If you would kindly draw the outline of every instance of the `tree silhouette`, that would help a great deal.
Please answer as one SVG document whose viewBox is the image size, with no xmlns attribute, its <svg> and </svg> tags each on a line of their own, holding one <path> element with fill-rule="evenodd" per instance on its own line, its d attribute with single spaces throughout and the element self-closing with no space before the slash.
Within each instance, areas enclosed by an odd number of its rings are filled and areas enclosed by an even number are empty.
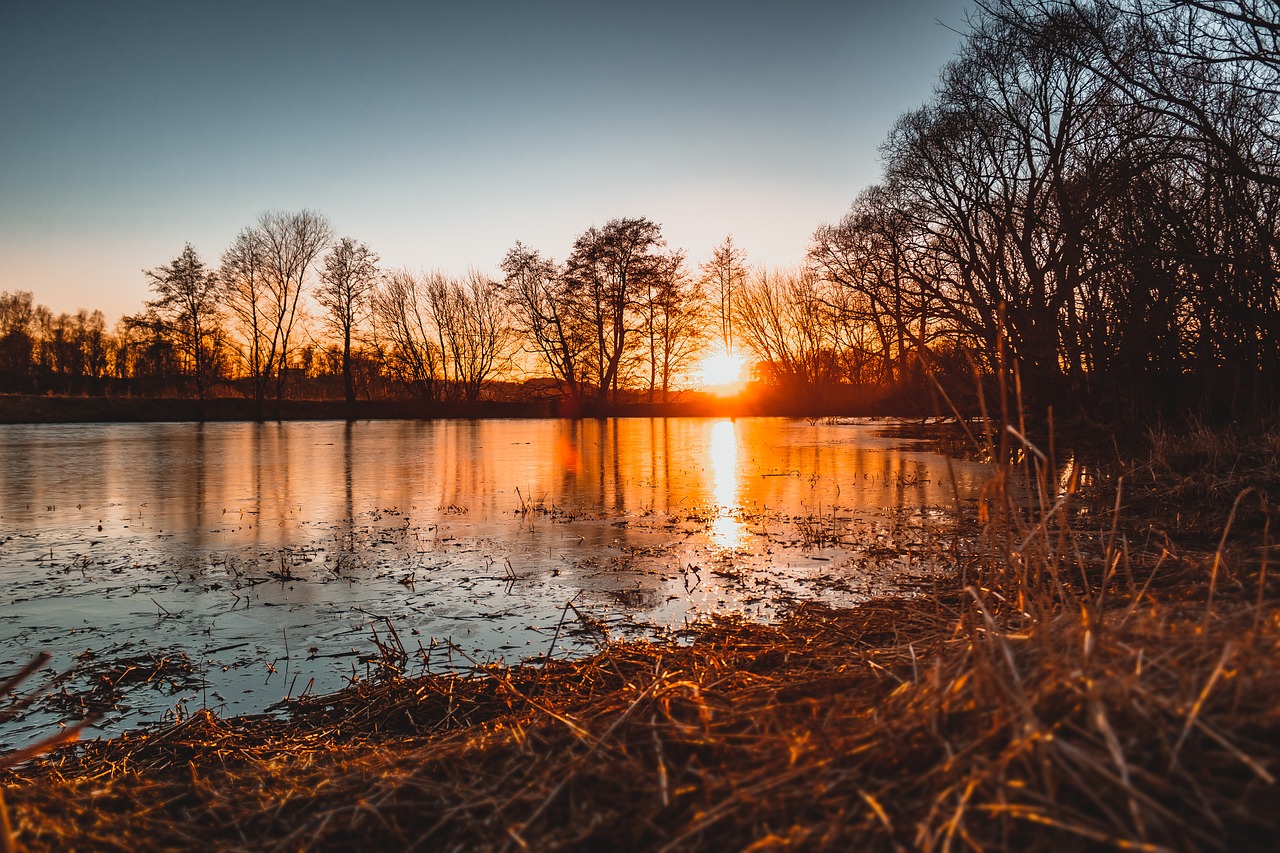
<svg viewBox="0 0 1280 853">
<path fill-rule="evenodd" d="M 600 400 L 617 399 L 621 367 L 629 339 L 636 330 L 633 320 L 634 310 L 650 284 L 661 273 L 662 261 L 658 251 L 665 245 L 659 225 L 645 218 L 612 219 L 601 228 L 591 228 L 578 237 L 567 261 L 565 275 L 572 295 L 593 335 L 591 357 L 592 380 Z"/>
<path fill-rule="evenodd" d="M 351 360 L 353 332 L 367 313 L 369 297 L 377 281 L 379 257 L 367 245 L 345 236 L 332 246 L 323 259 L 319 285 L 316 290 L 316 300 L 326 311 L 326 320 L 331 329 L 339 335 L 342 347 L 342 361 L 341 366 L 345 399 L 349 407 L 356 402 Z"/>
<path fill-rule="evenodd" d="M 210 381 L 216 377 L 221 341 L 221 284 L 216 273 L 207 267 L 191 244 L 187 242 L 179 255 L 169 263 L 145 272 L 157 297 L 145 304 L 149 312 L 139 322 L 148 323 L 170 339 L 186 375 L 192 380 L 198 400 L 203 401 Z"/>
</svg>

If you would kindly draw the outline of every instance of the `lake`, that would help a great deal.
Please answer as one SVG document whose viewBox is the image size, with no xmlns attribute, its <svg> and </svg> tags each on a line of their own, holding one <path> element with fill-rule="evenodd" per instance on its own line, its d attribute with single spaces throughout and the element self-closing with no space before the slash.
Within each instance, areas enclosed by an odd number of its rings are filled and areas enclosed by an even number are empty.
<svg viewBox="0 0 1280 853">
<path fill-rule="evenodd" d="M 880 435 L 883 423 L 744 419 L 500 420 L 38 425 L 0 426 L 0 680 L 44 650 L 54 654 L 49 670 L 28 688 L 75 664 L 79 669 L 20 718 L 0 725 L 0 746 L 12 746 L 93 706 L 108 710 L 100 730 L 114 732 L 160 716 L 208 706 L 229 713 L 259 712 L 288 696 L 331 691 L 376 673 L 374 640 L 406 649 L 409 671 L 584 652 L 607 637 L 670 634 L 717 613 L 766 620 L 797 599 L 851 604 L 937 572 L 940 537 L 960 504 L 975 499 L 989 473 L 984 465 L 947 459 L 905 440 Z"/>
</svg>

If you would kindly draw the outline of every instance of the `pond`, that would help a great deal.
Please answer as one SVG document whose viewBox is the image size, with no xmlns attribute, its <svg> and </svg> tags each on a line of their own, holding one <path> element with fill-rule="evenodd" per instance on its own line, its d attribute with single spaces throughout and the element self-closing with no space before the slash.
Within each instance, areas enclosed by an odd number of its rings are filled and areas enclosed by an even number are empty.
<svg viewBox="0 0 1280 853">
<path fill-rule="evenodd" d="M 847 605 L 931 574 L 944 547 L 936 538 L 959 504 L 975 499 L 988 473 L 982 465 L 951 460 L 880 433 L 883 423 L 740 419 L 494 420 L 44 425 L 0 426 L 0 680 L 44 650 L 54 655 L 48 669 L 24 688 L 48 684 L 53 672 L 78 668 L 18 718 L 0 724 L 0 747 L 13 746 L 92 707 L 106 711 L 99 730 L 116 732 L 150 719 L 207 707 L 226 713 L 259 712 L 290 695 L 327 692 L 376 673 L 377 644 L 406 652 L 410 670 L 579 653 L 610 637 L 670 634 L 714 613 L 766 619 L 800 598 Z"/>
</svg>

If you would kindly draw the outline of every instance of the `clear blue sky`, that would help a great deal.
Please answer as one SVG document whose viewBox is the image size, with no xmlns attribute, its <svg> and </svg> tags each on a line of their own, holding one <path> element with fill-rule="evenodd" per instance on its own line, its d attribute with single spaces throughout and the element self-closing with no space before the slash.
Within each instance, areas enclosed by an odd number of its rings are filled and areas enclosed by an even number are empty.
<svg viewBox="0 0 1280 853">
<path fill-rule="evenodd" d="M 756 262 L 797 264 L 816 225 L 839 217 L 856 194 L 879 176 L 878 148 L 897 115 L 926 101 L 942 65 L 956 52 L 968 5 L 964 0 L 739 3 L 657 2 L 255 2 L 196 0 L 84 2 L 16 0 L 0 7 L 0 290 L 28 290 L 56 311 L 101 307 L 110 321 L 138 309 L 149 294 L 141 270 L 167 262 L 189 241 L 214 265 L 233 236 L 265 210 L 313 208 L 327 215 L 338 233 L 367 241 L 387 265 L 463 272 L 469 265 L 493 273 L 516 239 L 562 259 L 577 233 L 618 216 L 649 216 L 697 264 L 730 231 Z"/>
</svg>

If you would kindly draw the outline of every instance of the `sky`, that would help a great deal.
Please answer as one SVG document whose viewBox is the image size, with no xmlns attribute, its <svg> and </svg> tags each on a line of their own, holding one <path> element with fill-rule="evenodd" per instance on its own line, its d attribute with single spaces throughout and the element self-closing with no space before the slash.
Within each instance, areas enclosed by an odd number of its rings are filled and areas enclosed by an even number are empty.
<svg viewBox="0 0 1280 853">
<path fill-rule="evenodd" d="M 119 0 L 110 3 L 25 0 L 0 5 L 0 291 L 26 290 L 56 312 L 101 308 L 109 321 L 140 310 L 151 294 L 142 270 L 168 263 L 190 242 L 212 266 L 237 233 L 266 211 L 313 209 L 328 217 L 337 234 L 368 242 L 388 268 L 497 271 L 502 257 L 516 241 L 563 260 L 577 235 L 612 218 L 646 216 L 696 265 L 730 232 L 755 264 L 797 265 L 816 226 L 839 219 L 857 194 L 881 175 L 878 149 L 898 116 L 928 100 L 942 65 L 955 54 L 970 3 L 959 0 L 710 3 L 686 2 L 337 2 L 333 0 Z"/>
</svg>

